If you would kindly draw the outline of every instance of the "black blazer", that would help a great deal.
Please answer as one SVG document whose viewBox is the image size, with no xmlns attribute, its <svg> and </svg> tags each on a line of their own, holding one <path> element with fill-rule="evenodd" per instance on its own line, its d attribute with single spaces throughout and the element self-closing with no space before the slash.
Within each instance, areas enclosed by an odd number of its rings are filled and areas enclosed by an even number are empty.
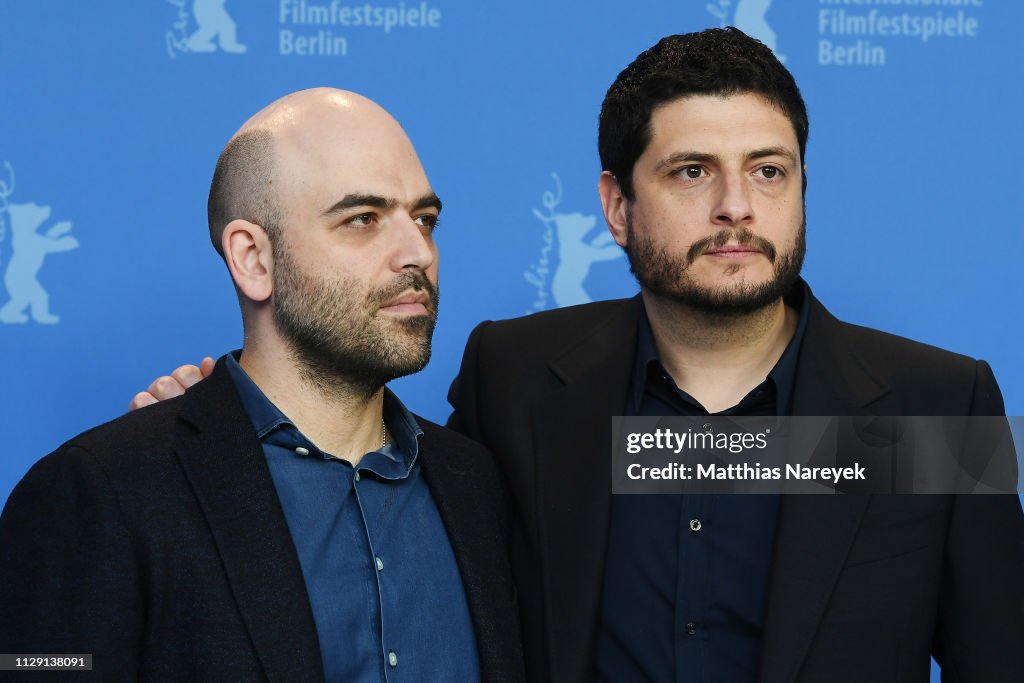
<svg viewBox="0 0 1024 683">
<path fill-rule="evenodd" d="M 94 674 L 103 680 L 320 681 L 324 678 L 317 634 L 298 558 L 261 448 L 226 369 L 221 367 L 181 397 L 135 412 L 78 436 L 35 465 L 13 492 L 0 519 L 0 653 L 93 654 Z M 517 612 L 507 557 L 507 513 L 501 479 L 490 456 L 474 442 L 417 417 L 423 430 L 419 460 L 457 558 L 475 631 L 483 680 L 519 681 L 524 679 Z"/>
<path fill-rule="evenodd" d="M 798 496 L 783 497 L 764 629 L 760 680 L 766 683 L 801 681 L 851 682 L 928 681 L 931 653 L 942 663 L 948 680 L 983 682 L 1020 680 L 1024 673 L 1024 523 L 1018 496 Z M 591 679 L 609 524 L 611 415 L 623 414 L 634 356 L 640 301 L 636 298 L 590 304 L 477 327 L 470 337 L 460 371 L 448 395 L 454 409 L 449 425 L 485 445 L 496 455 L 509 483 L 514 501 L 513 570 L 518 585 L 528 674 L 532 680 L 571 682 Z M 794 387 L 794 415 L 1003 415 L 1002 398 L 988 364 L 887 334 L 837 321 L 813 296 Z"/>
</svg>

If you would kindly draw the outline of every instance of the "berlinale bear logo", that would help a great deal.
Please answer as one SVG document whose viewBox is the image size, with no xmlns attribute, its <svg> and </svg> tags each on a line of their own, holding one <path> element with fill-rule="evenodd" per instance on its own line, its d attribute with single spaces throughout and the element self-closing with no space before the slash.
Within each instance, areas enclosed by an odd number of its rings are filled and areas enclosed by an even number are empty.
<svg viewBox="0 0 1024 683">
<path fill-rule="evenodd" d="M 49 295 L 37 278 L 46 256 L 51 253 L 69 251 L 77 248 L 79 244 L 75 237 L 66 234 L 71 231 L 71 222 L 59 221 L 40 234 L 39 229 L 50 216 L 51 208 L 33 203 L 23 204 L 8 203 L 7 199 L 14 190 L 14 178 L 13 169 L 9 163 L 5 163 L 11 182 L 0 181 L 0 264 L 6 256 L 2 247 L 9 241 L 11 247 L 11 253 L 2 278 L 10 299 L 0 308 L 0 323 L 24 323 L 29 321 L 29 313 L 33 321 L 43 324 L 56 324 L 60 319 L 49 310 Z"/>
<path fill-rule="evenodd" d="M 707 10 L 720 20 L 720 25 L 724 27 L 730 24 L 762 42 L 773 51 L 780 62 L 785 62 L 786 58 L 777 50 L 777 37 L 775 32 L 765 19 L 773 0 L 737 0 L 735 10 L 729 11 L 733 0 L 717 0 L 706 5 Z"/>
<path fill-rule="evenodd" d="M 178 16 L 170 31 L 166 35 L 168 53 L 173 58 L 177 52 L 186 53 L 207 53 L 216 51 L 219 47 L 224 52 L 238 54 L 246 52 L 247 47 L 237 41 L 237 26 L 225 7 L 226 0 L 193 0 L 191 14 L 187 11 L 188 0 L 167 0 L 178 9 Z M 191 19 L 195 21 L 196 29 L 190 32 Z"/>
<path fill-rule="evenodd" d="M 583 286 L 593 264 L 622 257 L 623 252 L 613 240 L 611 234 L 602 228 L 595 234 L 596 216 L 578 213 L 564 213 L 556 210 L 562 200 L 562 188 L 560 178 L 556 173 L 551 173 L 556 185 L 555 191 L 542 193 L 542 201 L 545 211 L 534 209 L 534 215 L 546 226 L 542 238 L 544 242 L 539 259 L 524 274 L 524 278 L 536 288 L 536 297 L 528 313 L 548 308 L 548 298 L 552 299 L 555 306 L 567 306 L 591 302 L 592 298 Z M 557 262 L 553 264 L 552 251 L 557 257 Z"/>
</svg>

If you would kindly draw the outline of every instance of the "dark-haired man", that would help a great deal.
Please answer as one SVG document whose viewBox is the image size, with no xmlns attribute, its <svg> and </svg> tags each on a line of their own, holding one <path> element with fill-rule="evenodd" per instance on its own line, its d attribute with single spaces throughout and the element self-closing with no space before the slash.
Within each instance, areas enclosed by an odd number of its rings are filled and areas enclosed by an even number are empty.
<svg viewBox="0 0 1024 683">
<path fill-rule="evenodd" d="M 626 67 L 608 91 L 600 116 L 601 200 L 610 232 L 627 253 L 642 293 L 634 299 L 590 304 L 476 327 L 449 397 L 454 409 L 449 425 L 491 448 L 511 484 L 519 524 L 513 560 L 522 608 L 528 671 L 534 679 L 557 681 L 827 681 L 831 682 L 928 681 L 931 653 L 942 664 L 945 681 L 1016 681 L 1024 672 L 1024 524 L 1017 496 L 611 496 L 610 445 L 612 415 L 1002 415 L 1002 398 L 988 364 L 834 319 L 798 277 L 805 250 L 803 200 L 808 117 L 796 83 L 767 47 L 732 28 L 665 38 Z"/>
<path fill-rule="evenodd" d="M 441 206 L 403 129 L 385 110 L 357 94 L 316 88 L 286 96 L 252 117 L 232 139 L 218 161 L 209 199 L 210 237 L 228 266 L 243 312 L 244 348 L 221 359 L 209 378 L 186 395 L 81 434 L 38 463 L 13 491 L 0 521 L 0 653 L 92 654 L 92 671 L 102 680 L 442 681 L 523 680 L 518 624 L 507 557 L 505 496 L 492 458 L 466 438 L 414 416 L 383 386 L 391 379 L 420 370 L 428 360 L 437 307 L 437 250 L 432 235 Z"/>
</svg>

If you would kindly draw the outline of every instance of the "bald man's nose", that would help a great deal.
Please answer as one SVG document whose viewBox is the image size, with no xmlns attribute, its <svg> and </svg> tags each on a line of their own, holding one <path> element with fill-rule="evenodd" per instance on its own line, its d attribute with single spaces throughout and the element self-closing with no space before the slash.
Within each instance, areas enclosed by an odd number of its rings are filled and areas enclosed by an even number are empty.
<svg viewBox="0 0 1024 683">
<path fill-rule="evenodd" d="M 393 235 L 393 251 L 391 264 L 392 270 L 397 272 L 410 267 L 425 270 L 434 264 L 436 253 L 431 232 L 410 217 L 405 217 L 397 222 L 396 229 Z"/>
</svg>

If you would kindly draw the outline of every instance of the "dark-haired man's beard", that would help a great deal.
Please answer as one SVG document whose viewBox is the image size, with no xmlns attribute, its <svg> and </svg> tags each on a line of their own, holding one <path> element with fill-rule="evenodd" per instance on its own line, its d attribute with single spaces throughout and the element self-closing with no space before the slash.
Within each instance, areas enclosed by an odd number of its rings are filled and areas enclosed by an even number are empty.
<svg viewBox="0 0 1024 683">
<path fill-rule="evenodd" d="M 389 381 L 421 370 L 430 359 L 432 334 L 435 326 L 439 300 L 438 291 L 422 271 L 407 271 L 398 275 L 385 286 L 364 297 L 356 293 L 365 291 L 365 284 L 351 277 L 324 282 L 302 271 L 284 249 L 275 249 L 273 318 L 308 383 L 325 394 L 335 396 L 368 397 Z M 417 316 L 392 316 L 380 313 L 381 307 L 408 290 L 425 291 L 429 298 L 426 314 Z"/>
<path fill-rule="evenodd" d="M 632 216 L 627 213 L 627 244 L 626 251 L 632 273 L 644 289 L 662 298 L 679 303 L 706 314 L 725 317 L 736 317 L 755 312 L 777 301 L 789 291 L 799 277 L 806 251 L 805 228 L 807 219 L 802 219 L 793 248 L 780 253 L 774 244 L 745 228 L 726 229 L 694 243 L 685 255 L 674 254 L 634 229 Z M 725 286 L 709 287 L 698 282 L 689 271 L 691 266 L 703 253 L 726 244 L 731 240 L 756 247 L 771 261 L 773 268 L 771 277 L 763 282 L 752 283 L 741 281 Z"/>
</svg>

